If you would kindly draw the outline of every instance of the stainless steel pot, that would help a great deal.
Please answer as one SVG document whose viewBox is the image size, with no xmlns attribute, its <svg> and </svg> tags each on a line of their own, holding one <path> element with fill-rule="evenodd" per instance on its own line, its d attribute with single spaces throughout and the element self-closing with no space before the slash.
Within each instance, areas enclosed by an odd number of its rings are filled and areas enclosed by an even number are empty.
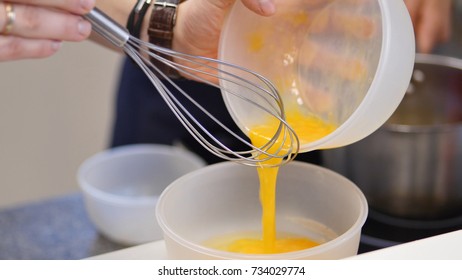
<svg viewBox="0 0 462 280">
<path fill-rule="evenodd" d="M 360 141 L 346 147 L 322 151 L 324 165 L 348 177 L 363 190 L 372 209 L 385 214 L 403 218 L 424 220 L 446 218 L 462 215 L 462 61 L 457 59 L 431 55 L 417 55 L 413 78 L 408 91 L 395 113 L 384 125 L 371 135 Z"/>
</svg>

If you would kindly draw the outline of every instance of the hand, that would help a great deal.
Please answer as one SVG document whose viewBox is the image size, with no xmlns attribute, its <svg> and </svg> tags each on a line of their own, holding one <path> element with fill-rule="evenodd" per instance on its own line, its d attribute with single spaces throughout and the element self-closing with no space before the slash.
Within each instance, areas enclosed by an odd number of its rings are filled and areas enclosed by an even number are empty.
<svg viewBox="0 0 462 280">
<path fill-rule="evenodd" d="M 410 14 L 414 27 L 416 38 L 418 52 L 427 53 L 431 52 L 436 45 L 440 43 L 443 43 L 449 39 L 451 34 L 451 0 L 405 0 L 406 5 Z"/>
<path fill-rule="evenodd" d="M 221 29 L 227 12 L 228 12 L 235 0 L 188 0 L 179 6 L 177 21 L 174 33 L 173 49 L 185 53 L 213 58 L 217 58 L 218 46 Z M 237 0 L 242 2 L 246 7 L 258 14 L 264 16 L 272 16 L 275 12 L 275 7 L 272 0 Z"/>
<path fill-rule="evenodd" d="M 66 1 L 56 0 L 10 0 L 6 2 L 0 2 L 0 61 L 16 60 L 28 58 L 39 58 L 51 56 L 59 49 L 62 41 L 81 41 L 86 39 L 91 33 L 91 24 L 85 20 L 80 16 L 92 10 L 96 0 L 70 0 Z"/>
<path fill-rule="evenodd" d="M 272 81 L 284 99 L 286 107 L 292 106 L 296 108 L 303 102 L 312 112 L 330 119 L 337 112 L 348 115 L 362 99 L 367 91 L 363 89 L 370 84 L 378 62 L 382 34 L 379 28 L 382 21 L 378 5 L 372 5 L 367 0 L 341 1 L 285 0 L 278 3 L 276 15 L 265 21 L 255 21 L 255 17 L 243 16 L 237 26 L 231 33 L 240 34 L 233 48 L 234 53 L 241 53 L 240 57 L 229 62 L 251 68 Z M 354 104 L 349 108 L 336 109 L 342 104 Z"/>
</svg>

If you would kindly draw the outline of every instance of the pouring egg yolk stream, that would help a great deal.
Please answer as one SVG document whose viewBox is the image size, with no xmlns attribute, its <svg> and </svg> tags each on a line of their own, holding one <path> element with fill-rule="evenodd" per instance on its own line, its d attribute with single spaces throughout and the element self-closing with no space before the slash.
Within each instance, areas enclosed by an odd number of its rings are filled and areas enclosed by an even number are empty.
<svg viewBox="0 0 462 280">
<path fill-rule="evenodd" d="M 282 253 L 307 249 L 319 245 L 316 241 L 311 240 L 306 237 L 287 234 L 278 236 L 276 228 L 276 184 L 279 167 L 278 169 L 277 165 L 282 162 L 282 158 L 270 158 L 257 167 L 260 183 L 260 200 L 262 208 L 262 234 L 261 238 L 240 238 L 232 240 L 226 246 L 219 248 L 231 252 L 253 254 L 267 254 Z M 299 138 L 301 144 L 311 142 L 321 138 L 332 132 L 336 127 L 314 116 L 305 115 L 295 110 L 293 110 L 287 113 L 287 121 L 295 131 Z M 279 125 L 279 120 L 273 119 L 261 125 L 252 128 L 249 134 L 252 144 L 258 147 L 264 146 L 273 136 Z M 280 137 L 268 152 L 279 152 L 283 155 L 291 145 L 281 132 Z M 264 159 L 267 155 L 261 155 Z"/>
<path fill-rule="evenodd" d="M 281 21 L 271 28 L 266 26 L 256 27 L 257 31 L 248 34 L 248 51 L 254 54 L 256 58 L 255 63 L 264 63 L 259 66 L 263 69 L 271 68 L 273 72 L 267 77 L 272 77 L 278 90 L 287 94 L 285 96 L 286 121 L 290 125 L 297 135 L 301 145 L 318 140 L 334 131 L 336 126 L 313 115 L 300 111 L 299 94 L 300 82 L 292 74 L 297 72 L 295 64 L 299 42 L 296 38 L 304 38 L 299 36 L 286 36 L 285 41 L 278 38 L 273 38 L 274 29 L 284 29 L 287 25 L 301 33 L 306 31 L 304 27 L 314 20 L 307 12 L 302 11 L 294 14 L 290 13 L 282 14 Z M 280 164 L 284 159 L 261 154 L 257 159 L 264 160 L 257 168 L 260 184 L 260 201 L 262 209 L 261 226 L 262 234 L 245 235 L 229 237 L 218 241 L 217 249 L 238 253 L 255 254 L 270 254 L 291 252 L 310 248 L 319 245 L 319 243 L 304 236 L 283 232 L 284 229 L 277 230 L 276 221 L 276 183 Z M 264 147 L 272 139 L 280 124 L 280 120 L 272 117 L 258 125 L 250 128 L 248 134 L 253 145 L 257 147 Z M 287 154 L 292 143 L 290 138 L 282 132 L 267 153 L 282 155 Z M 327 23 L 326 18 L 317 21 L 320 28 Z M 275 70 L 274 65 L 281 65 L 280 70 Z"/>
</svg>

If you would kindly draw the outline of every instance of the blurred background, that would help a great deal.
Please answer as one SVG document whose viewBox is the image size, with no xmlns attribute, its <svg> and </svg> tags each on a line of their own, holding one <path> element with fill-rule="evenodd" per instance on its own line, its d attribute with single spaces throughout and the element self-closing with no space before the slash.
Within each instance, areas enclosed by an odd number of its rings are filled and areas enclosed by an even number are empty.
<svg viewBox="0 0 462 280">
<path fill-rule="evenodd" d="M 112 115 L 112 110 L 121 54 L 113 52 L 91 42 L 82 43 L 64 43 L 58 54 L 48 59 L 19 61 L 0 64 L 0 208 L 24 204 L 77 191 L 76 172 L 78 167 L 83 160 L 106 147 L 109 137 Z"/>
</svg>

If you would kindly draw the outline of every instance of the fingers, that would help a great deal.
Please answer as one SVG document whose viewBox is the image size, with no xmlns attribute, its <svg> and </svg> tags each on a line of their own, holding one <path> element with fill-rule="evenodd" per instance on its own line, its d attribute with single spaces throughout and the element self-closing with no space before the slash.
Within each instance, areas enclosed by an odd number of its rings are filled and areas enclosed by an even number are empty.
<svg viewBox="0 0 462 280">
<path fill-rule="evenodd" d="M 435 46 L 448 40 L 451 34 L 451 0 L 405 0 L 405 2 L 412 20 L 416 36 L 417 47 L 419 52 L 428 53 L 432 51 Z"/>
<path fill-rule="evenodd" d="M 26 58 L 38 58 L 47 57 L 55 53 L 60 47 L 62 41 L 81 41 L 87 39 L 91 32 L 91 24 L 83 19 L 81 16 L 91 10 L 94 6 L 94 0 L 38 0 L 34 1 L 28 0 L 11 0 L 6 3 L 0 1 L 0 61 L 12 60 Z"/>
<path fill-rule="evenodd" d="M 22 59 L 33 58 L 43 58 L 48 57 L 54 54 L 58 51 L 61 46 L 61 42 L 57 41 L 49 40 L 45 40 L 29 39 L 11 36 L 7 37 L 0 38 L 0 61 L 5 61 Z"/>
<path fill-rule="evenodd" d="M 421 3 L 421 0 L 404 0 L 405 3 L 412 21 L 415 25 L 416 24 L 418 17 L 419 11 L 419 7 Z"/>
<path fill-rule="evenodd" d="M 274 5 L 274 0 L 211 0 L 211 4 L 212 3 L 218 7 L 223 10 L 227 10 L 235 1 L 242 1 L 242 2 L 247 8 L 256 13 L 263 16 L 270 16 L 274 14 L 276 10 L 275 3 Z"/>
<path fill-rule="evenodd" d="M 264 16 L 269 16 L 273 15 L 276 11 L 276 7 L 274 3 L 274 0 L 242 0 L 243 4 L 249 9 L 258 14 Z"/>
<path fill-rule="evenodd" d="M 419 52 L 426 53 L 430 53 L 437 44 L 441 41 L 441 42 L 445 41 L 443 36 L 439 31 L 439 27 L 426 21 L 417 26 L 415 30 L 416 36 L 416 41 L 417 47 Z"/>
<path fill-rule="evenodd" d="M 33 5 L 40 7 L 53 8 L 57 9 L 71 13 L 81 15 L 88 13 L 95 5 L 95 0 L 38 0 L 34 1 L 28 0 L 11 0 L 7 2 L 15 4 Z"/>
<path fill-rule="evenodd" d="M 451 13 L 450 12 L 451 7 L 450 5 L 450 1 L 432 1 L 428 3 L 428 6 L 422 12 L 421 19 L 416 29 L 417 37 L 417 44 L 420 51 L 426 53 L 431 52 L 432 50 L 437 44 L 446 42 L 449 39 L 451 30 L 450 17 Z"/>
<path fill-rule="evenodd" d="M 15 18 L 14 23 L 8 33 L 8 35 L 26 38 L 37 39 L 66 40 L 64 41 L 80 41 L 85 39 L 91 34 L 91 25 L 88 21 L 83 20 L 81 16 L 71 14 L 63 13 L 55 9 L 54 10 L 33 6 L 22 5 L 16 4 L 14 7 Z M 0 17 L 0 30 L 3 30 L 7 21 L 5 16 Z M 0 14 L 4 9 L 4 3 L 0 3 Z"/>
<path fill-rule="evenodd" d="M 352 81 L 358 81 L 363 80 L 368 76 L 366 62 L 359 58 L 349 56 L 344 54 L 340 54 L 330 50 L 324 46 L 307 40 L 303 46 L 304 55 L 299 58 L 300 67 L 304 67 L 308 69 L 316 69 L 323 72 L 328 73 L 331 75 L 335 75 L 338 79 Z"/>
</svg>

